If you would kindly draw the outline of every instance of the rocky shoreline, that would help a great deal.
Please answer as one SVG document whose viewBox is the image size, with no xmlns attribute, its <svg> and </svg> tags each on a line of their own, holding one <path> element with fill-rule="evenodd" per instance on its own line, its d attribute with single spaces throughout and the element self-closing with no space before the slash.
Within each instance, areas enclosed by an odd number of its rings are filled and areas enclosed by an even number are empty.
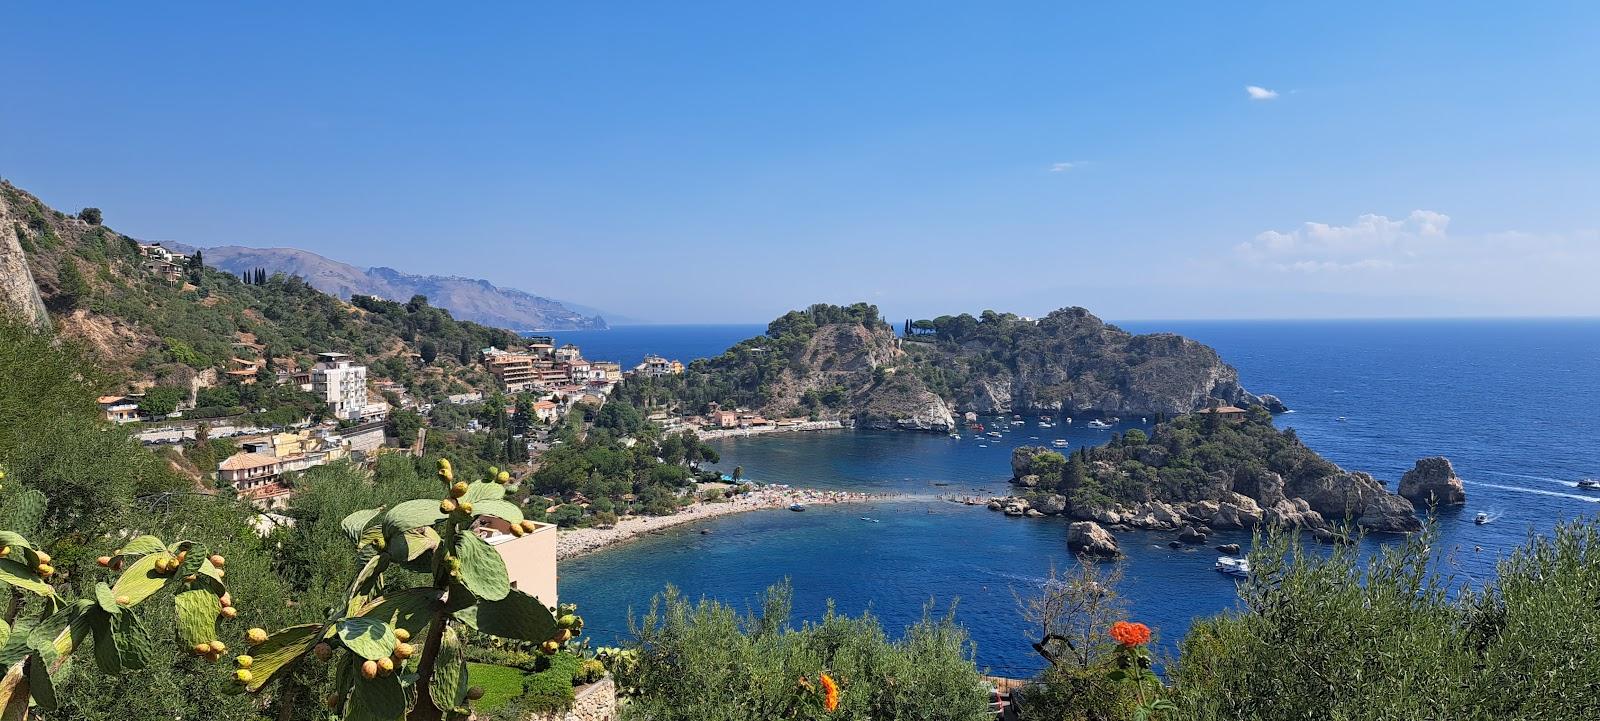
<svg viewBox="0 0 1600 721">
<path fill-rule="evenodd" d="M 760 487 L 725 501 L 699 501 L 670 516 L 631 516 L 622 518 L 614 526 L 559 530 L 557 540 L 557 561 L 574 558 L 672 527 L 741 512 L 782 509 L 794 504 L 811 505 L 828 505 L 883 500 L 893 496 L 858 492 L 797 489 L 779 485 Z"/>
</svg>

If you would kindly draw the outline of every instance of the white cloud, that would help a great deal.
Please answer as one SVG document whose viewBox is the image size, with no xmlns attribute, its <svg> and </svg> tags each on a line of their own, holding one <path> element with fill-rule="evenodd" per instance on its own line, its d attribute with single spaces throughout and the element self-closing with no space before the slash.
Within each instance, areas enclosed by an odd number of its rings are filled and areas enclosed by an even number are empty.
<svg viewBox="0 0 1600 721">
<path fill-rule="evenodd" d="M 1050 172 L 1055 173 L 1067 172 L 1080 165 L 1080 162 L 1056 162 L 1051 165 Z"/>
<path fill-rule="evenodd" d="M 1278 92 L 1260 86 L 1252 85 L 1248 85 L 1244 88 L 1251 100 L 1261 101 L 1274 99 L 1278 97 Z"/>
<path fill-rule="evenodd" d="M 1260 233 L 1252 240 L 1237 245 L 1235 251 L 1250 264 L 1271 269 L 1304 273 L 1389 270 L 1407 266 L 1447 245 L 1450 217 L 1442 213 L 1418 209 L 1403 218 L 1394 219 L 1378 214 L 1362 214 L 1350 225 L 1334 225 L 1308 221 L 1298 228 L 1288 231 L 1267 230 Z"/>
</svg>

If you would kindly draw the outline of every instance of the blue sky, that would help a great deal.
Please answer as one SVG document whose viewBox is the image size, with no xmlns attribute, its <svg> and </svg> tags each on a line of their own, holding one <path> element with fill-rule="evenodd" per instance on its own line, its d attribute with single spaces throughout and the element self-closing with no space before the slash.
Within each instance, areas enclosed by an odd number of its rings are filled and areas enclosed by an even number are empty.
<svg viewBox="0 0 1600 721">
<path fill-rule="evenodd" d="M 1600 6 L 1592 3 L 1109 3 L 742 3 L 366 4 L 32 4 L 8 7 L 0 36 L 6 110 L 0 113 L 0 174 L 59 207 L 101 206 L 110 225 L 137 237 L 207 245 L 294 246 L 360 265 L 473 277 L 662 322 L 756 322 L 814 301 L 875 301 L 893 318 L 992 308 L 1030 314 L 1080 304 L 1112 319 L 1600 314 Z"/>
</svg>

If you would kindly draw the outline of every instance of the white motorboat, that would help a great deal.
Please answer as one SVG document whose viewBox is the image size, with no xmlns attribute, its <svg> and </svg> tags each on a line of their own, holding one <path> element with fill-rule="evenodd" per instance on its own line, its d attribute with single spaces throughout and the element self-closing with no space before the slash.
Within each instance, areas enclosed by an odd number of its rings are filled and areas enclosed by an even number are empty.
<svg viewBox="0 0 1600 721">
<path fill-rule="evenodd" d="M 1223 556 L 1216 561 L 1215 566 L 1215 570 L 1228 575 L 1240 577 L 1248 577 L 1250 573 L 1250 565 L 1247 558 L 1243 558 L 1228 556 Z"/>
<path fill-rule="evenodd" d="M 1483 525 L 1489 523 L 1491 519 L 1489 515 L 1485 512 L 1478 512 L 1474 519 L 1474 523 L 1478 525 Z"/>
<path fill-rule="evenodd" d="M 990 431 L 984 434 L 991 438 L 995 438 L 997 439 L 1002 437 L 1001 433 L 997 431 Z"/>
<path fill-rule="evenodd" d="M 1101 420 L 1095 419 L 1087 422 L 1087 427 L 1093 429 L 1108 429 L 1113 427 L 1113 424 Z"/>
<path fill-rule="evenodd" d="M 1589 490 L 1600 490 L 1600 479 L 1588 478 L 1577 481 L 1576 486 L 1577 488 Z"/>
<path fill-rule="evenodd" d="M 960 440 L 962 436 L 958 433 L 950 433 L 949 436 L 952 439 Z"/>
<path fill-rule="evenodd" d="M 1063 439 L 1057 439 L 1052 441 L 1052 446 L 1058 448 L 1066 448 L 1069 444 L 1067 440 Z"/>
</svg>

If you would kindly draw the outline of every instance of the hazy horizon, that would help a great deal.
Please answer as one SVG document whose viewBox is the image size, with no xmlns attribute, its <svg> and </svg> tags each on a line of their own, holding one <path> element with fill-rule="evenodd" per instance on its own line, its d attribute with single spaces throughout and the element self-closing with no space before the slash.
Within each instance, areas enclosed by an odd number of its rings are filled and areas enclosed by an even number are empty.
<svg viewBox="0 0 1600 721">
<path fill-rule="evenodd" d="M 0 54 L 11 68 L 10 112 L 0 116 L 0 175 L 64 211 L 99 206 L 110 226 L 135 237 L 204 246 L 296 247 L 364 268 L 471 277 L 653 323 L 754 324 L 814 302 L 876 302 L 890 319 L 994 309 L 1035 316 L 1071 304 L 1120 320 L 1569 317 L 1600 316 L 1600 137 L 1600 102 L 1588 69 L 1600 66 L 1600 5 L 1472 6 L 1430 2 L 1411 5 L 1066 7 L 1051 3 L 934 9 L 921 4 L 765 6 L 733 4 L 620 8 L 483 4 L 449 10 L 308 5 L 267 10 L 198 4 L 80 8 L 45 3 L 11 8 L 12 33 Z"/>
</svg>

